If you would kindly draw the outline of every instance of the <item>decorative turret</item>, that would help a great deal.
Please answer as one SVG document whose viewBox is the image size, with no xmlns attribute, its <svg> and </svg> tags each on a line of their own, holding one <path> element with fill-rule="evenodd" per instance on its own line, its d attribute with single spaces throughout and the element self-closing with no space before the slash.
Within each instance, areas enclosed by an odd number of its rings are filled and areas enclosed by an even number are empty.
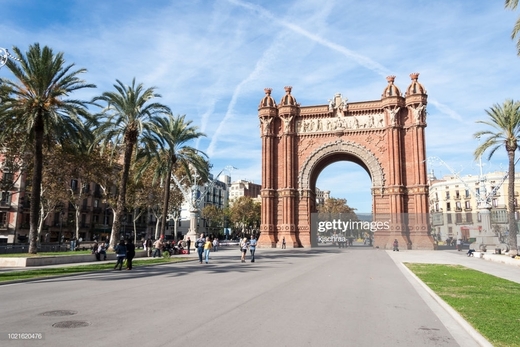
<svg viewBox="0 0 520 347">
<path fill-rule="evenodd" d="M 265 88 L 264 90 L 265 94 L 264 98 L 260 101 L 259 108 L 270 107 L 274 108 L 276 107 L 276 103 L 272 96 L 271 95 L 272 89 L 270 88 Z"/>
<path fill-rule="evenodd" d="M 291 86 L 287 86 L 283 89 L 285 89 L 286 95 L 283 96 L 280 102 L 280 105 L 278 106 L 299 106 L 294 96 L 291 95 L 292 88 Z"/>
<path fill-rule="evenodd" d="M 408 88 L 405 95 L 406 97 L 417 94 L 427 94 L 426 90 L 425 89 L 422 85 L 422 84 L 418 82 L 419 73 L 411 73 L 410 76 L 412 80 L 412 82 Z"/>
<path fill-rule="evenodd" d="M 398 87 L 394 85 L 395 77 L 396 76 L 388 76 L 387 78 L 388 84 L 384 90 L 382 96 L 382 98 L 391 97 L 401 96 L 401 93 Z"/>
<path fill-rule="evenodd" d="M 424 109 L 427 103 L 427 94 L 426 90 L 422 84 L 418 82 L 419 73 L 410 73 L 410 76 L 412 81 L 410 85 L 407 89 L 405 96 L 405 102 L 408 107 L 413 111 L 414 115 L 415 122 L 417 123 L 420 121 L 425 123 L 425 114 Z"/>
</svg>

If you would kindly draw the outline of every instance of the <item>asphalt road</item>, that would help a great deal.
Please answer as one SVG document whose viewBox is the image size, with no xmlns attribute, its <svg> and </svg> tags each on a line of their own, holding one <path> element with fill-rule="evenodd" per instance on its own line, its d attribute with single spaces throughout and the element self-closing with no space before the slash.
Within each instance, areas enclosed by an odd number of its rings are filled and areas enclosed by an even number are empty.
<svg viewBox="0 0 520 347">
<path fill-rule="evenodd" d="M 387 251 L 368 248 L 353 248 L 341 249 L 322 247 L 312 250 L 258 250 L 256 263 L 240 263 L 238 249 L 229 249 L 213 253 L 209 264 L 194 262 L 135 268 L 131 271 L 110 271 L 0 286 L 0 346 L 9 346 L 173 346 L 442 346 L 479 346 L 467 333 L 412 282 Z M 42 333 L 43 340 L 9 341 L 9 333 Z M 33 338 L 38 335 L 23 335 Z"/>
</svg>

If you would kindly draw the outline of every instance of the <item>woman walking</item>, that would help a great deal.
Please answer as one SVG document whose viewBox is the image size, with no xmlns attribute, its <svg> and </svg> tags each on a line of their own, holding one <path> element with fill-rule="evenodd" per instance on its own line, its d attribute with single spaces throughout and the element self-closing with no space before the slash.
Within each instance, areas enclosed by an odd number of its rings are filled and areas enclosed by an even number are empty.
<svg viewBox="0 0 520 347">
<path fill-rule="evenodd" d="M 212 241 L 208 238 L 207 238 L 205 243 L 204 244 L 204 251 L 205 263 L 208 264 L 209 260 L 209 254 L 213 246 Z"/>
<path fill-rule="evenodd" d="M 124 240 L 121 240 L 117 246 L 116 245 L 115 250 L 117 257 L 117 262 L 114 268 L 115 270 L 119 265 L 119 270 L 122 270 L 122 267 L 124 259 L 125 259 L 127 250 Z"/>
<path fill-rule="evenodd" d="M 240 244 L 241 254 L 241 262 L 244 263 L 249 244 L 247 238 L 243 238 Z"/>
</svg>

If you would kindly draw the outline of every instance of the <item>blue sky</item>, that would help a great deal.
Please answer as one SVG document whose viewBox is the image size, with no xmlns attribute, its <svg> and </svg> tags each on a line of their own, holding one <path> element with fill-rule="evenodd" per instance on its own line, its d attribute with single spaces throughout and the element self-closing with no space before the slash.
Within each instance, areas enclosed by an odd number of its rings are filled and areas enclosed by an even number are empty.
<svg viewBox="0 0 520 347">
<path fill-rule="evenodd" d="M 65 53 L 65 60 L 89 71 L 83 76 L 86 81 L 97 85 L 97 89 L 77 93 L 76 98 L 87 99 L 111 89 L 117 78 L 128 85 L 134 77 L 138 82 L 157 87 L 163 102 L 172 108 L 174 114 L 184 114 L 208 136 L 195 144 L 209 155 L 216 174 L 228 164 L 237 167 L 232 179 L 247 179 L 260 183 L 261 145 L 258 126 L 257 107 L 266 87 L 273 88 L 273 97 L 279 101 L 287 84 L 293 87 L 293 94 L 301 105 L 325 104 L 338 92 L 352 102 L 379 99 L 387 83 L 385 76 L 396 75 L 396 85 L 403 90 L 410 84 L 409 74 L 416 71 L 429 94 L 426 136 L 428 157 L 439 157 L 460 174 L 477 174 L 479 169 L 473 159 L 473 152 L 478 143 L 472 135 L 483 127 L 475 122 L 486 117 L 484 110 L 509 98 L 517 99 L 520 94 L 520 63 L 510 33 L 519 12 L 504 10 L 503 1 L 411 0 L 367 1 L 331 0 L 253 1 L 231 0 L 200 1 L 194 0 L 116 1 L 30 0 L 0 0 L 0 47 L 11 48 L 15 45 L 24 51 L 35 42 Z M 360 212 L 371 212 L 370 180 L 367 173 L 353 163 L 337 163 L 325 168 L 318 180 L 318 187 L 331 190 L 333 197 L 343 197 Z M 499 152 L 484 168 L 484 172 L 506 169 L 506 156 Z M 441 165 L 430 165 L 438 177 L 449 173 L 449 169 Z M 0 77 L 10 77 L 9 70 L 1 68 Z"/>
</svg>

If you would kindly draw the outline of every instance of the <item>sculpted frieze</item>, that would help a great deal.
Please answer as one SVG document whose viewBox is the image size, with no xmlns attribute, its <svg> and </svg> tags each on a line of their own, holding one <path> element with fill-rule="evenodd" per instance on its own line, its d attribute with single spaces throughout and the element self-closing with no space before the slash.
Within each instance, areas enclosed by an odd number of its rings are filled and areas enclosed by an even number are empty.
<svg viewBox="0 0 520 347">
<path fill-rule="evenodd" d="M 383 113 L 374 113 L 370 114 L 353 116 L 341 116 L 322 118 L 297 119 L 296 124 L 296 129 L 297 133 L 302 134 L 325 132 L 340 130 L 356 130 L 379 129 L 383 129 L 386 125 Z"/>
</svg>

